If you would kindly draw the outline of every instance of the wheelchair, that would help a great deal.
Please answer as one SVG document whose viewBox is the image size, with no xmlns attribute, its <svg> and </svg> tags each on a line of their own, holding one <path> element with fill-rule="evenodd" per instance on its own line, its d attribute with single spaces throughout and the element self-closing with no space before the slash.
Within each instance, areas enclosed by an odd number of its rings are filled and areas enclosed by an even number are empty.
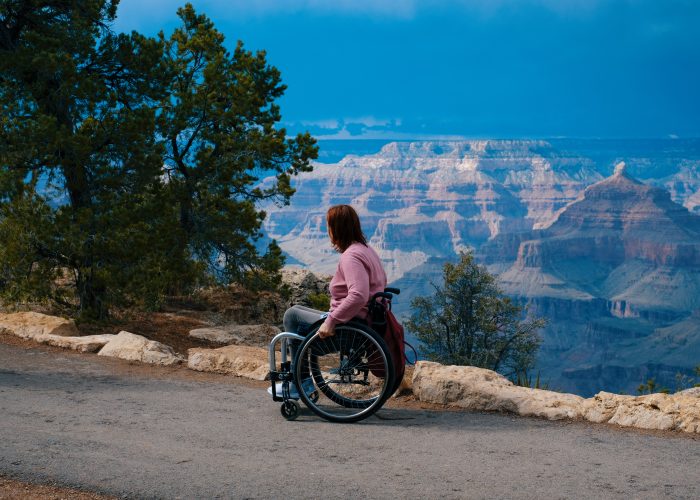
<svg viewBox="0 0 700 500">
<path fill-rule="evenodd" d="M 386 288 L 384 292 L 375 293 L 369 303 L 371 322 L 375 329 L 361 321 L 354 320 L 335 326 L 335 335 L 324 339 L 319 336 L 318 331 L 325 318 L 314 323 L 306 336 L 288 332 L 278 333 L 269 344 L 270 380 L 272 387 L 272 400 L 282 402 L 281 413 L 288 420 L 296 420 L 300 411 L 300 405 L 290 392 L 292 381 L 296 386 L 301 400 L 315 414 L 331 422 L 345 423 L 356 422 L 368 417 L 381 408 L 390 395 L 394 393 L 400 382 L 395 380 L 393 361 L 383 337 L 374 329 L 382 330 L 386 323 L 382 323 L 382 312 L 391 307 L 391 298 L 401 291 L 395 288 Z M 278 349 L 281 358 L 278 366 L 276 357 Z M 281 393 L 278 394 L 277 382 L 281 382 Z"/>
</svg>

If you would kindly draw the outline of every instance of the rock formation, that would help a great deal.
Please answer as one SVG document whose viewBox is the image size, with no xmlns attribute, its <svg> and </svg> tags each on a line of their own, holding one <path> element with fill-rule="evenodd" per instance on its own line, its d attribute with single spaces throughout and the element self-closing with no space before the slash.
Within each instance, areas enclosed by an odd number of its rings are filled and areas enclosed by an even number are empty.
<svg viewBox="0 0 700 500">
<path fill-rule="evenodd" d="M 25 339 L 34 341 L 38 343 L 85 352 L 96 352 L 112 339 L 115 335 L 102 335 L 80 336 L 74 321 L 69 319 L 32 312 L 20 312 L 16 313 L 0 314 L 0 330 Z"/>
<path fill-rule="evenodd" d="M 262 325 L 232 325 L 221 327 L 214 327 L 194 329 L 189 332 L 189 336 L 198 339 L 206 340 L 212 343 L 230 345 L 249 345 L 263 347 L 267 346 L 274 335 L 280 332 L 280 329 L 272 325 L 260 324 Z"/>
<path fill-rule="evenodd" d="M 498 237 L 480 250 L 494 267 L 501 266 L 500 280 L 505 292 L 529 303 L 532 313 L 548 317 L 551 323 L 546 331 L 541 360 L 546 367 L 558 366 L 564 378 L 558 385 L 585 393 L 596 389 L 590 384 L 583 390 L 577 381 L 593 380 L 612 390 L 627 390 L 649 377 L 663 377 L 666 383 L 678 372 L 690 369 L 700 362 L 700 350 L 683 348 L 671 342 L 657 342 L 658 337 L 670 334 L 674 323 L 683 322 L 692 330 L 695 322 L 690 313 L 700 307 L 700 216 L 673 202 L 666 190 L 644 184 L 630 176 L 623 164 L 619 164 L 612 176 L 587 188 L 580 198 L 563 209 L 549 227 L 518 235 L 519 244 L 514 246 L 512 238 L 502 246 Z M 649 369 L 648 375 L 639 371 L 637 367 L 645 363 Z M 698 345 L 700 338 L 689 335 L 690 345 Z M 547 375 L 557 377 L 556 370 L 546 369 Z M 665 366 L 659 362 L 662 358 L 673 362 Z M 622 383 L 611 386 L 615 377 Z M 639 377 L 636 382 L 628 380 L 635 376 Z"/>
<path fill-rule="evenodd" d="M 393 281 L 432 258 L 449 258 L 466 246 L 476 247 L 498 235 L 547 227 L 562 208 L 579 197 L 585 188 L 610 175 L 617 159 L 624 155 L 629 157 L 628 171 L 650 183 L 669 189 L 674 201 L 693 209 L 700 187 L 700 141 L 662 142 L 649 148 L 649 141 L 612 143 L 604 141 L 488 141 L 407 142 L 389 143 L 376 154 L 361 156 L 349 155 L 336 164 L 317 164 L 313 172 L 303 174 L 293 180 L 297 192 L 287 207 L 269 206 L 265 229 L 293 260 L 315 271 L 333 273 L 338 257 L 327 242 L 324 215 L 327 206 L 340 203 L 352 203 L 360 212 L 366 233 L 385 261 Z"/>
<path fill-rule="evenodd" d="M 700 294 L 697 213 L 700 209 L 700 140 L 663 141 L 474 141 L 389 143 L 375 154 L 360 156 L 349 155 L 336 164 L 318 164 L 313 172 L 294 178 L 296 193 L 289 207 L 269 207 L 265 230 L 276 238 L 290 259 L 315 271 L 333 273 L 338 258 L 327 241 L 324 214 L 329 205 L 349 202 L 359 209 L 369 241 L 379 252 L 391 280 L 404 291 L 394 304 L 398 315 L 407 314 L 412 296 L 431 294 L 430 280 L 439 279 L 441 265 L 466 247 L 476 248 L 491 271 L 501 275 L 505 290 L 528 303 L 532 311 L 550 319 L 540 362 L 544 378 L 558 388 L 590 395 L 602 389 L 631 391 L 650 376 L 671 385 L 676 372 L 684 373 L 700 362 L 700 336 L 691 312 L 700 308 Z M 686 336 L 675 326 L 682 323 L 690 328 Z M 677 340 L 672 346 L 662 343 L 665 335 Z M 678 348 L 683 337 L 689 346 L 685 349 Z"/>
<path fill-rule="evenodd" d="M 269 375 L 268 349 L 257 347 L 236 345 L 213 349 L 207 349 L 199 348 L 189 349 L 187 365 L 191 370 L 210 372 L 233 375 L 258 380 L 267 380 Z"/>
<path fill-rule="evenodd" d="M 307 269 L 304 269 L 297 266 L 285 266 L 282 270 L 282 283 L 287 286 L 290 294 L 287 300 L 287 307 L 294 304 L 311 305 L 309 301 L 309 296 L 322 294 L 329 295 L 329 285 L 332 275 L 320 273 L 315 273 Z"/>
<path fill-rule="evenodd" d="M 182 363 L 184 359 L 175 353 L 171 347 L 156 341 L 152 341 L 142 336 L 125 331 L 121 331 L 112 339 L 99 351 L 98 355 L 111 357 L 151 364 L 168 366 Z"/>
<path fill-rule="evenodd" d="M 77 336 L 79 333 L 74 321 L 67 319 L 35 312 L 18 312 L 14 313 L 0 314 L 0 330 L 6 330 L 13 334 L 26 339 L 34 339 L 38 337 L 46 335 L 65 336 Z"/>
<path fill-rule="evenodd" d="M 436 363 L 422 361 L 417 363 L 413 376 L 413 390 L 416 397 L 421 401 L 459 407 L 475 411 L 497 411 L 526 416 L 544 417 L 551 420 L 570 419 L 583 419 L 597 423 L 607 423 L 627 427 L 662 430 L 672 430 L 700 434 L 700 398 L 696 392 L 686 391 L 671 395 L 665 394 L 654 394 L 636 397 L 600 392 L 588 400 L 576 395 L 516 386 L 497 373 L 480 368 L 464 366 L 446 366 Z"/>
</svg>

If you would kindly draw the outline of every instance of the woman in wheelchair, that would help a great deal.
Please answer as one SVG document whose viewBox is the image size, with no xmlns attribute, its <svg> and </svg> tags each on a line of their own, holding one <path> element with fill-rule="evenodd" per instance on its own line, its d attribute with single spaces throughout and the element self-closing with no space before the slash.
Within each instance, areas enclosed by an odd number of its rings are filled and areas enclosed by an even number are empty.
<svg viewBox="0 0 700 500">
<path fill-rule="evenodd" d="M 271 377 L 273 384 L 269 391 L 275 400 L 285 401 L 281 412 L 289 419 L 296 418 L 298 407 L 292 399 L 301 399 L 317 414 L 331 421 L 355 421 L 367 417 L 382 405 L 393 385 L 393 371 L 390 357 L 381 336 L 368 327 L 369 305 L 376 296 L 386 297 L 387 278 L 378 255 L 367 243 L 356 211 L 349 204 L 330 207 L 326 216 L 328 232 L 332 246 L 341 254 L 337 268 L 330 284 L 331 303 L 329 312 L 321 311 L 298 305 L 293 306 L 285 312 L 283 321 L 285 333 L 277 335 L 271 344 Z M 279 372 L 273 364 L 275 343 L 282 339 L 290 341 L 293 362 L 286 375 L 284 365 Z M 302 391 L 297 390 L 296 383 L 302 384 Z"/>
</svg>

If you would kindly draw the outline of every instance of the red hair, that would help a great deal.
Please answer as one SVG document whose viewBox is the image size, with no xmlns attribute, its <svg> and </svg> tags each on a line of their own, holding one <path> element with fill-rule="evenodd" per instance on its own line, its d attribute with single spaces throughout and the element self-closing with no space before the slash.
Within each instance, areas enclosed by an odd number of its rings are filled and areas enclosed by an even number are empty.
<svg viewBox="0 0 700 500">
<path fill-rule="evenodd" d="M 350 205 L 337 205 L 332 207 L 327 211 L 326 220 L 331 241 L 334 247 L 342 253 L 353 243 L 360 243 L 367 246 L 366 238 L 362 231 L 359 218 L 355 210 Z"/>
</svg>

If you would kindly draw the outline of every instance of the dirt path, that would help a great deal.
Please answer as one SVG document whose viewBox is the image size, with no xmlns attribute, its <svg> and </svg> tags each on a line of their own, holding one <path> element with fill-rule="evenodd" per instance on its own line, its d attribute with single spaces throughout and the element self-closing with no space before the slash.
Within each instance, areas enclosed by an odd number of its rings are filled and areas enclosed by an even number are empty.
<svg viewBox="0 0 700 500">
<path fill-rule="evenodd" d="M 700 439 L 683 435 L 635 432 L 579 423 L 561 423 L 502 415 L 428 410 L 414 406 L 383 409 L 378 416 L 354 425 L 331 425 L 306 412 L 295 422 L 284 421 L 259 384 L 183 370 L 154 368 L 44 348 L 0 344 L 0 476 L 31 483 L 52 484 L 127 498 L 338 498 L 357 497 L 380 498 L 494 498 L 563 498 L 700 498 Z"/>
</svg>

